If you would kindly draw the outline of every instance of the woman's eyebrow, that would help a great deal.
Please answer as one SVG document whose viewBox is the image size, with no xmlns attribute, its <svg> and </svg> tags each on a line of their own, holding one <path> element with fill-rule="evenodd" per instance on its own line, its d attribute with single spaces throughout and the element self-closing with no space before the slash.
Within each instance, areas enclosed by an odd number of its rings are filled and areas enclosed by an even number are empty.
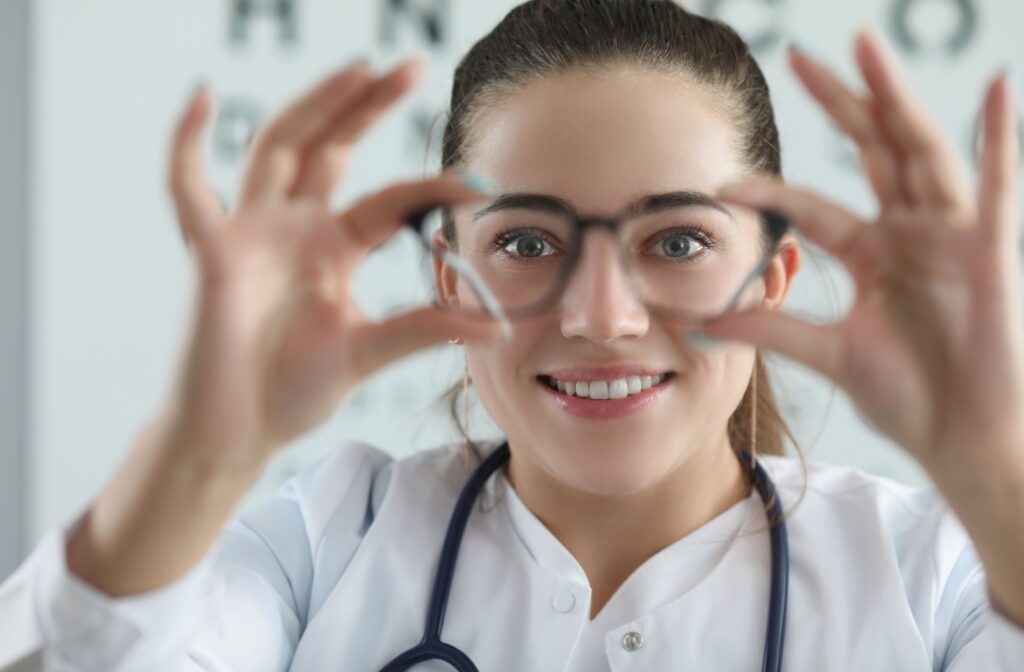
<svg viewBox="0 0 1024 672">
<path fill-rule="evenodd" d="M 630 203 L 620 215 L 624 217 L 634 217 L 661 212 L 670 209 L 686 207 L 704 207 L 714 209 L 734 220 L 732 213 L 719 201 L 705 193 L 692 190 L 680 190 L 647 195 Z M 474 214 L 472 218 L 474 222 L 490 213 L 503 210 L 516 209 L 533 210 L 558 215 L 578 216 L 578 212 L 571 202 L 556 196 L 548 194 L 523 192 L 511 192 L 499 196 L 492 202 Z"/>
<path fill-rule="evenodd" d="M 735 218 L 726 206 L 706 193 L 692 190 L 681 190 L 649 195 L 630 203 L 624 211 L 623 216 L 632 217 L 657 213 L 665 210 L 684 207 L 704 207 L 716 210 L 724 214 L 731 219 Z"/>
<path fill-rule="evenodd" d="M 488 214 L 499 211 L 513 209 L 534 210 L 556 215 L 563 215 L 576 216 L 576 210 L 570 202 L 552 195 L 536 193 L 512 192 L 501 194 L 485 207 L 473 214 L 471 221 L 475 222 Z"/>
</svg>

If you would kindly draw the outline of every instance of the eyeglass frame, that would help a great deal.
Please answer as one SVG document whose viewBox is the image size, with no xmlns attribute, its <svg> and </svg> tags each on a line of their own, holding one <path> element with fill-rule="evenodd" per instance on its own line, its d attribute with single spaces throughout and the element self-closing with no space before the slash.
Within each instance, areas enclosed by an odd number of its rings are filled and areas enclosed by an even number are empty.
<svg viewBox="0 0 1024 672">
<path fill-rule="evenodd" d="M 589 229 L 605 229 L 616 241 L 620 241 L 619 230 L 623 221 L 630 218 L 622 215 L 611 217 L 592 215 L 577 215 L 563 211 L 562 216 L 574 225 L 573 234 L 566 259 L 550 292 L 540 301 L 510 314 L 505 311 L 493 293 L 474 268 L 456 254 L 446 249 L 438 249 L 426 240 L 423 229 L 427 216 L 439 209 L 443 211 L 445 217 L 450 217 L 451 204 L 440 204 L 417 210 L 407 216 L 404 223 L 414 232 L 428 254 L 435 256 L 465 278 L 491 318 L 500 322 L 507 335 L 511 335 L 511 322 L 542 313 L 553 305 L 554 299 L 563 293 L 582 256 L 582 240 Z M 743 293 L 749 284 L 764 273 L 779 250 L 779 244 L 784 236 L 791 228 L 790 220 L 779 212 L 767 209 L 759 209 L 760 223 L 763 231 L 767 232 L 770 243 L 768 250 L 752 271 L 745 277 L 724 308 L 714 317 L 719 317 L 736 310 Z M 657 307 L 648 307 L 661 312 Z"/>
</svg>

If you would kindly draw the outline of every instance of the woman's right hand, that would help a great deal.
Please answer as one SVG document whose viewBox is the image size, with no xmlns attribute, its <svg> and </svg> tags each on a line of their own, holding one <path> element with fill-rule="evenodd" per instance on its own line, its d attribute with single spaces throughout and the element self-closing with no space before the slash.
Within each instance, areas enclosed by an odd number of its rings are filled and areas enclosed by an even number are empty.
<svg viewBox="0 0 1024 672">
<path fill-rule="evenodd" d="M 246 472 L 258 470 L 277 448 L 324 421 L 365 376 L 409 352 L 458 336 L 469 340 L 501 337 L 497 323 L 476 323 L 427 307 L 376 324 L 360 314 L 349 293 L 357 263 L 401 228 L 406 213 L 439 202 L 459 203 L 482 197 L 454 176 L 400 184 L 361 199 L 341 213 L 331 213 L 328 201 L 347 165 L 353 142 L 417 81 L 423 64 L 412 60 L 377 78 L 359 63 L 331 76 L 276 117 L 254 140 L 236 212 L 225 214 L 204 176 L 200 138 L 211 111 L 210 94 L 200 90 L 189 104 L 176 129 L 168 178 L 183 233 L 191 248 L 198 270 L 196 310 L 176 383 L 159 425 L 174 436 L 164 438 L 200 464 Z"/>
</svg>

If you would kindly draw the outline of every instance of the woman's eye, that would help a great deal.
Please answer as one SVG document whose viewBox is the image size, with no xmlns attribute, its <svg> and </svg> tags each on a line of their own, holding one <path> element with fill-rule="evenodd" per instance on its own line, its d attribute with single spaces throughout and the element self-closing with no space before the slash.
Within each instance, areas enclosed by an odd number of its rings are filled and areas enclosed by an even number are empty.
<svg viewBox="0 0 1024 672">
<path fill-rule="evenodd" d="M 502 249 L 506 252 L 515 256 L 525 258 L 533 258 L 547 255 L 557 251 L 541 237 L 535 235 L 523 234 L 510 237 L 501 241 Z"/>
<path fill-rule="evenodd" d="M 655 245 L 656 254 L 674 259 L 686 259 L 700 253 L 706 246 L 692 235 L 683 233 L 675 233 L 667 236 L 658 241 Z"/>
</svg>

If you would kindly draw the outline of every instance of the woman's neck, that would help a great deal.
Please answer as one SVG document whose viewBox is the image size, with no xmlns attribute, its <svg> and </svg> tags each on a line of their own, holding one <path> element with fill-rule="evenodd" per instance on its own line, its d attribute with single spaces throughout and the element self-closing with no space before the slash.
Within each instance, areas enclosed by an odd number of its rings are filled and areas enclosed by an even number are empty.
<svg viewBox="0 0 1024 672">
<path fill-rule="evenodd" d="M 568 487 L 534 464 L 511 457 L 507 474 L 520 499 L 578 561 L 592 585 L 592 619 L 624 581 L 650 557 L 700 527 L 748 496 L 750 492 L 749 482 L 727 442 L 720 446 L 698 451 L 655 485 L 640 492 L 624 496 L 597 495 Z"/>
</svg>

